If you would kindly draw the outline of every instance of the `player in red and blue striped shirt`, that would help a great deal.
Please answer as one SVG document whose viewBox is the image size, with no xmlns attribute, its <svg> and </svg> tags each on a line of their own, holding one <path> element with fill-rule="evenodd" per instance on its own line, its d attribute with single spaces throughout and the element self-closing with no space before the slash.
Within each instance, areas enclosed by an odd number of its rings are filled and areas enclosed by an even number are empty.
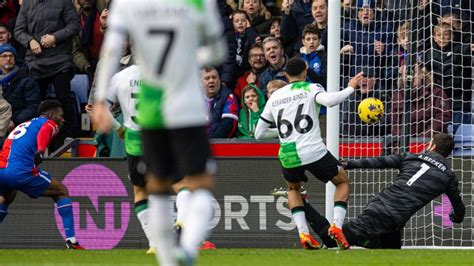
<svg viewBox="0 0 474 266">
<path fill-rule="evenodd" d="M 68 194 L 67 188 L 57 179 L 52 177 L 45 171 L 37 166 L 42 162 L 44 153 L 52 138 L 56 136 L 60 128 L 64 123 L 64 112 L 60 102 L 53 100 L 43 101 L 38 110 L 40 116 L 19 125 L 9 134 L 0 153 L 0 224 L 7 215 L 7 209 L 14 199 L 17 189 L 32 198 L 37 198 L 41 196 L 52 198 L 56 203 L 57 209 L 63 221 L 63 225 L 66 237 L 66 248 L 71 249 L 85 249 L 76 241 L 75 236 L 72 204 Z"/>
</svg>

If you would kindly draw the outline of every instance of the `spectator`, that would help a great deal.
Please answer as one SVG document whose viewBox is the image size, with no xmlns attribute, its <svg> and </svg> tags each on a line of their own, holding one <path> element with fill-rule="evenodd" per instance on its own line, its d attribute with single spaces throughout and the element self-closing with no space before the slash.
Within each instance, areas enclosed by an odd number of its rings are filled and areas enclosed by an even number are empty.
<svg viewBox="0 0 474 266">
<path fill-rule="evenodd" d="M 285 73 L 285 65 L 288 60 L 284 53 L 283 47 L 278 39 L 274 37 L 268 37 L 263 41 L 263 45 L 265 56 L 265 58 L 268 63 L 268 65 L 262 73 L 259 78 L 260 87 L 266 89 L 267 84 L 272 80 L 277 79 L 286 80 Z"/>
<path fill-rule="evenodd" d="M 465 44 L 453 42 L 453 34 L 450 25 L 446 24 L 435 25 L 433 32 L 433 48 L 429 49 L 425 51 L 425 60 L 427 69 L 433 73 L 433 83 L 438 86 L 443 88 L 447 95 L 452 100 L 454 131 L 460 123 L 470 123 L 472 114 L 470 106 L 471 100 L 472 90 L 471 86 L 472 82 L 472 68 L 471 64 L 472 56 L 471 50 L 468 44 Z"/>
<path fill-rule="evenodd" d="M 248 85 L 242 90 L 241 108 L 239 112 L 239 117 L 238 126 L 237 137 L 242 138 L 255 138 L 254 134 L 255 128 L 265 105 L 265 97 L 261 90 L 253 85 Z"/>
<path fill-rule="evenodd" d="M 343 102 L 341 110 L 343 110 L 342 115 L 343 126 L 342 135 L 343 137 L 354 136 L 384 136 L 386 133 L 386 122 L 387 118 L 385 115 L 377 124 L 366 124 L 365 122 L 361 121 L 358 115 L 358 105 L 363 99 L 373 97 L 381 100 L 384 104 L 386 110 L 389 110 L 388 101 L 385 92 L 381 90 L 379 81 L 378 80 L 378 74 L 373 67 L 364 66 L 362 69 L 364 73 L 364 78 L 359 83 L 359 89 L 352 94 L 347 101 Z"/>
<path fill-rule="evenodd" d="M 315 24 L 309 24 L 304 27 L 302 38 L 302 42 L 303 46 L 300 50 L 300 56 L 307 62 L 308 66 L 308 72 L 309 82 L 318 83 L 326 87 L 326 65 L 327 58 L 324 47 L 321 43 L 320 33 Z"/>
<path fill-rule="evenodd" d="M 399 27 L 400 25 L 398 23 L 402 24 L 405 21 L 410 19 L 412 3 L 411 2 L 413 1 L 405 0 L 399 0 L 395 1 L 391 0 L 382 0 L 382 12 L 387 15 L 386 17 L 389 21 L 393 21 L 395 23 L 394 27 Z"/>
<path fill-rule="evenodd" d="M 221 20 L 224 26 L 224 34 L 226 38 L 227 42 L 228 50 L 228 54 L 227 58 L 222 65 L 217 68 L 222 83 L 224 83 L 226 87 L 231 88 L 235 87 L 236 76 L 236 59 L 237 49 L 235 43 L 235 38 L 233 26 L 230 17 L 232 11 L 236 9 L 236 4 L 231 0 L 218 0 L 217 3 L 218 9 L 221 16 Z"/>
<path fill-rule="evenodd" d="M 232 12 L 231 17 L 230 17 L 233 25 L 234 31 L 233 33 L 234 37 L 234 44 L 236 48 L 236 55 L 235 59 L 236 63 L 236 75 L 239 77 L 245 73 L 245 71 L 249 70 L 250 68 L 248 55 L 251 45 L 254 44 L 257 37 L 257 34 L 254 28 L 250 26 L 249 17 L 244 11 L 237 10 Z"/>
<path fill-rule="evenodd" d="M 0 44 L 9 44 L 11 39 L 11 34 L 6 24 L 0 23 Z"/>
<path fill-rule="evenodd" d="M 238 102 L 236 96 L 226 87 L 222 86 L 219 75 L 216 69 L 211 67 L 205 67 L 201 72 L 203 85 L 205 90 L 206 101 L 209 109 L 209 116 L 207 119 L 209 123 L 208 133 L 210 138 L 229 138 L 233 137 L 236 131 L 238 122 Z"/>
<path fill-rule="evenodd" d="M 12 115 L 12 108 L 10 104 L 1 96 L 0 97 L 0 145 L 4 146 L 3 145 L 4 137 L 8 130 L 10 123 Z"/>
<path fill-rule="evenodd" d="M 393 151 L 399 151 L 399 137 L 404 135 L 403 125 L 408 126 L 412 137 L 422 137 L 429 138 L 436 133 L 447 133 L 447 128 L 452 116 L 450 101 L 442 88 L 432 84 L 430 73 L 419 64 L 415 64 L 414 69 L 414 73 L 412 83 L 413 88 L 404 88 L 405 82 L 401 82 L 400 87 L 394 94 L 392 100 L 391 123 L 391 129 L 393 140 L 392 147 Z M 404 115 L 410 113 L 410 120 L 408 124 L 404 123 Z M 409 100 L 409 110 L 405 110 L 406 100 Z"/>
<path fill-rule="evenodd" d="M 410 30 L 410 23 L 406 22 L 404 23 L 398 27 L 396 34 L 398 49 L 394 51 L 394 54 L 397 59 L 396 62 L 398 62 L 398 67 L 402 67 L 407 59 L 408 59 L 408 41 L 409 37 L 408 34 Z"/>
<path fill-rule="evenodd" d="M 9 126 L 11 119 L 12 113 L 11 109 L 11 105 L 3 98 L 2 94 L 0 94 L 0 145 L 4 146 L 3 145 L 4 137 L 9 128 Z M 1 93 L 1 88 L 0 91 Z"/>
<path fill-rule="evenodd" d="M 423 52 L 431 47 L 431 37 L 433 30 L 433 25 L 437 24 L 436 18 L 440 13 L 440 7 L 435 1 L 423 0 L 418 0 L 418 6 L 415 10 L 415 17 L 412 18 L 413 25 L 412 26 L 413 32 L 411 40 L 414 45 L 413 52 Z"/>
<path fill-rule="evenodd" d="M 80 29 L 79 18 L 76 10 L 71 0 L 47 0 L 43 1 L 25 1 L 21 7 L 16 22 L 15 33 L 15 37 L 24 47 L 29 48 L 26 54 L 25 59 L 30 71 L 30 75 L 38 81 L 41 91 L 41 99 L 45 99 L 47 94 L 47 89 L 53 83 L 56 96 L 63 106 L 64 112 L 65 123 L 58 135 L 50 144 L 50 150 L 53 151 L 62 145 L 66 137 L 74 137 L 79 130 L 78 117 L 76 107 L 76 102 L 72 95 L 71 90 L 70 81 L 74 74 L 74 64 L 72 54 L 72 47 L 73 37 L 79 33 Z"/>
<path fill-rule="evenodd" d="M 341 25 L 345 25 L 347 23 L 355 17 L 356 11 L 353 0 L 341 0 Z"/>
<path fill-rule="evenodd" d="M 14 19 L 17 15 L 17 11 L 16 7 L 15 2 L 14 0 L 4 0 L 0 1 L 0 23 L 5 24 L 7 24 L 10 20 Z"/>
<path fill-rule="evenodd" d="M 239 3 L 239 10 L 242 10 L 246 12 L 250 18 L 251 26 L 254 27 L 258 35 L 268 34 L 270 29 L 270 25 L 271 21 L 270 22 L 271 15 L 263 4 L 261 0 L 240 0 Z"/>
<path fill-rule="evenodd" d="M 3 98 L 8 101 L 12 108 L 12 115 L 8 129 L 13 130 L 18 125 L 33 118 L 37 115 L 36 111 L 40 103 L 40 98 L 39 85 L 28 73 L 28 69 L 25 67 L 18 67 L 16 64 L 16 51 L 14 47 L 8 44 L 0 45 L 0 67 L 2 72 L 0 76 L 0 84 L 3 90 Z"/>
<path fill-rule="evenodd" d="M 96 0 L 79 0 L 78 2 L 80 6 L 79 11 L 81 30 L 80 34 L 75 37 L 73 50 L 74 56 L 74 62 L 77 68 L 81 73 L 85 73 L 91 76 L 94 72 L 99 58 L 100 50 L 104 37 L 104 33 L 101 31 L 102 25 L 100 17 L 101 15 L 96 7 Z"/>
<path fill-rule="evenodd" d="M 17 52 L 17 56 L 16 61 L 17 59 L 17 65 L 23 65 L 25 64 L 23 59 L 24 59 L 26 51 L 26 48 L 24 47 L 20 44 L 15 41 L 15 39 L 12 39 L 12 35 L 10 30 L 8 26 L 4 24 L 0 23 L 0 45 L 3 44 L 10 44 L 15 47 L 15 48 Z"/>
<path fill-rule="evenodd" d="M 250 84 L 254 85 L 260 88 L 260 84 L 258 80 L 259 77 L 266 65 L 265 55 L 262 46 L 259 44 L 254 44 L 249 51 L 248 59 L 251 69 L 238 78 L 237 83 L 234 89 L 234 94 L 240 99 L 243 88 Z"/>
<path fill-rule="evenodd" d="M 343 62 L 346 67 L 343 72 L 347 75 L 352 75 L 356 73 L 355 68 L 358 66 L 385 67 L 389 56 L 392 56 L 393 36 L 393 31 L 390 25 L 384 22 L 375 22 L 375 0 L 357 0 L 357 20 L 352 20 L 345 25 L 341 37 L 343 44 L 340 52 L 343 56 Z M 380 73 L 385 76 L 391 76 L 395 73 Z"/>
<path fill-rule="evenodd" d="M 449 9 L 442 10 L 443 17 L 439 19 L 438 24 L 444 23 L 450 25 L 452 28 L 455 42 L 459 42 L 467 44 L 468 43 L 474 43 L 474 36 L 471 31 L 470 27 L 473 22 L 469 22 L 467 18 L 465 20 L 461 18 L 461 11 L 458 9 Z"/>
<path fill-rule="evenodd" d="M 271 95 L 277 90 L 287 85 L 288 85 L 288 83 L 282 80 L 271 80 L 267 85 L 267 89 L 266 87 L 267 95 L 266 93 L 267 99 L 270 99 Z"/>
<path fill-rule="evenodd" d="M 313 24 L 316 26 L 320 33 L 320 37 L 321 43 L 326 49 L 327 45 L 327 35 L 328 13 L 328 4 L 327 0 L 313 0 L 313 2 L 311 8 L 311 13 L 314 20 Z"/>
<path fill-rule="evenodd" d="M 282 15 L 281 28 L 282 42 L 283 46 L 287 48 L 286 50 L 286 54 L 291 57 L 300 50 L 301 44 L 298 40 L 301 40 L 301 36 L 304 26 L 313 22 L 314 18 L 312 17 L 311 8 L 311 0 L 284 0 L 282 4 Z"/>
<path fill-rule="evenodd" d="M 280 18 L 276 17 L 278 18 L 273 18 L 271 21 L 270 31 L 269 32 L 270 36 L 278 38 L 281 38 L 281 18 Z"/>
</svg>

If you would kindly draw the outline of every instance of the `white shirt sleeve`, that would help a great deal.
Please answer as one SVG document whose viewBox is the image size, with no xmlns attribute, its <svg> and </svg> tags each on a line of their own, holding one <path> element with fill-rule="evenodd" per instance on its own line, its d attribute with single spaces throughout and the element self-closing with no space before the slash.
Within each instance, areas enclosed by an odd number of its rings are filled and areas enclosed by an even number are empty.
<svg viewBox="0 0 474 266">
<path fill-rule="evenodd" d="M 272 117 L 270 104 L 267 102 L 258 122 L 255 131 L 255 138 L 259 140 L 264 139 L 274 138 L 278 137 L 278 131 L 276 128 L 272 129 L 268 128 L 274 123 L 273 115 Z"/>
<path fill-rule="evenodd" d="M 315 96 L 315 101 L 318 103 L 327 107 L 332 107 L 343 102 L 346 99 L 356 90 L 352 87 L 348 87 L 344 89 L 344 90 L 336 92 L 328 92 L 322 91 L 318 92 Z"/>
</svg>

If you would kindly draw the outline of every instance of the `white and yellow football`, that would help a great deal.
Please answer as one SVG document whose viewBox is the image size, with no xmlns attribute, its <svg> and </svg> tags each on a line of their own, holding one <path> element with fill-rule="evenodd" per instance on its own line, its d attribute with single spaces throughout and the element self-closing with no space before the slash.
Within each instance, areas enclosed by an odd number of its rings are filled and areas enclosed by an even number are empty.
<svg viewBox="0 0 474 266">
<path fill-rule="evenodd" d="M 358 114 L 361 120 L 366 123 L 370 124 L 379 122 L 382 117 L 383 117 L 384 113 L 384 105 L 382 101 L 376 98 L 367 98 L 363 100 L 362 100 L 358 106 Z"/>
</svg>

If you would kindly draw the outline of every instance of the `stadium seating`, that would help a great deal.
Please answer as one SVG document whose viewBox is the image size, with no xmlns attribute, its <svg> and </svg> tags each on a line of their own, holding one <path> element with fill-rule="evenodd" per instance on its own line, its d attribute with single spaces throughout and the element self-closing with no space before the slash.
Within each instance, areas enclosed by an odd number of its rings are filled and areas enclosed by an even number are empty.
<svg viewBox="0 0 474 266">
<path fill-rule="evenodd" d="M 473 138 L 474 130 L 474 124 L 463 124 L 459 126 L 459 127 L 456 131 L 454 137 L 455 143 L 455 147 L 453 151 L 453 156 L 473 156 L 474 154 L 474 136 Z"/>
<path fill-rule="evenodd" d="M 89 83 L 89 79 L 88 75 L 84 74 L 76 74 L 71 81 L 71 90 L 74 94 L 78 105 L 78 109 L 80 112 L 81 108 L 81 104 L 87 104 L 88 99 Z"/>
</svg>

